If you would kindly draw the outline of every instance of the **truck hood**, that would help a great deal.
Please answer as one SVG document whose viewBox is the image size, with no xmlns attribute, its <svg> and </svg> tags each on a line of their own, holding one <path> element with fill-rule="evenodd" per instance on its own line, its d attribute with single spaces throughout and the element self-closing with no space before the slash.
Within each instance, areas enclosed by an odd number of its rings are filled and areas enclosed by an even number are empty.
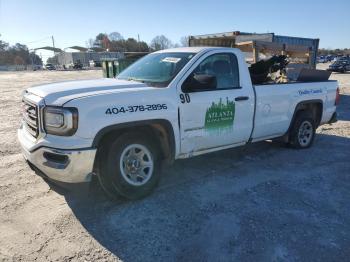
<svg viewBox="0 0 350 262">
<path fill-rule="evenodd" d="M 70 81 L 53 83 L 44 85 L 34 86 L 27 89 L 27 92 L 34 94 L 45 99 L 45 103 L 49 105 L 55 105 L 60 106 L 69 101 L 78 98 L 106 93 L 122 92 L 135 91 L 141 89 L 153 89 L 153 87 L 150 87 L 143 83 L 132 81 L 122 80 L 111 78 L 100 78 L 102 79 L 84 80 Z"/>
</svg>

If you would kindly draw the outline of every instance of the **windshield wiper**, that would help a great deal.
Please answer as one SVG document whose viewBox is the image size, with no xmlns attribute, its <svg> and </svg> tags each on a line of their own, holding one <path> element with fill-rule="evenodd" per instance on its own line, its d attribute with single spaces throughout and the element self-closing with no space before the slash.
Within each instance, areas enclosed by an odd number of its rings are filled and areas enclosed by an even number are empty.
<svg viewBox="0 0 350 262">
<path fill-rule="evenodd" d="M 128 81 L 134 81 L 144 83 L 150 86 L 155 87 L 165 87 L 163 86 L 164 82 L 154 82 L 140 79 L 133 77 L 129 77 L 127 78 L 118 78 L 120 79 Z"/>
<path fill-rule="evenodd" d="M 143 80 L 132 77 L 128 77 L 127 80 L 128 81 L 135 81 L 143 83 L 145 83 L 145 81 Z"/>
</svg>

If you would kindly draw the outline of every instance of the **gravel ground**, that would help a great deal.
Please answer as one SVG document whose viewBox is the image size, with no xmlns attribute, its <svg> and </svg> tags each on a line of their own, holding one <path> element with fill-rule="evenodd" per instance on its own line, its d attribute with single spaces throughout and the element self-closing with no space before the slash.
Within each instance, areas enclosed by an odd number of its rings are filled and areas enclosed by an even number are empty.
<svg viewBox="0 0 350 262">
<path fill-rule="evenodd" d="M 160 186 L 154 194 L 143 200 L 131 202 L 121 200 L 113 202 L 106 198 L 96 183 L 92 184 L 86 196 L 87 188 L 78 187 L 73 190 L 68 190 L 45 181 L 31 170 L 23 160 L 16 137 L 16 130 L 20 121 L 20 103 L 22 90 L 30 85 L 73 79 L 88 79 L 102 76 L 100 71 L 66 72 L 0 72 L 0 142 L 0 260 L 11 261 L 170 261 L 342 261 L 349 260 L 350 252 L 350 74 L 333 74 L 332 78 L 340 81 L 342 95 L 339 110 L 339 120 L 336 124 L 319 127 L 313 148 L 301 151 L 284 148 L 279 143 L 263 142 L 240 148 L 236 148 L 176 162 L 173 167 L 165 172 Z"/>
</svg>

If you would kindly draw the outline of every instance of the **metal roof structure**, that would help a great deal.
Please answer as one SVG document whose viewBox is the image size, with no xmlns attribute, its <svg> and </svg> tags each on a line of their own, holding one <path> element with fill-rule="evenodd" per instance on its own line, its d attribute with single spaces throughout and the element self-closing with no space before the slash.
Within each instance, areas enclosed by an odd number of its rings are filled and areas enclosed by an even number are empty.
<svg viewBox="0 0 350 262">
<path fill-rule="evenodd" d="M 63 52 L 63 51 L 62 49 L 48 46 L 46 46 L 44 47 L 34 48 L 33 50 L 35 51 L 41 49 L 42 49 L 55 52 Z"/>
<path fill-rule="evenodd" d="M 78 46 L 70 46 L 72 47 L 68 47 L 64 49 L 74 49 L 79 51 L 84 52 L 88 51 L 89 49 L 84 47 Z"/>
<path fill-rule="evenodd" d="M 64 50 L 70 48 L 68 49 L 73 49 L 77 50 L 81 52 L 87 52 L 91 50 L 91 51 L 98 52 L 105 52 L 106 50 L 106 49 L 98 47 L 94 47 L 88 48 L 80 46 L 73 46 L 65 48 L 63 50 L 59 48 L 49 46 L 46 46 L 42 47 L 32 49 L 34 50 L 39 50 L 41 49 L 55 52 L 56 53 L 64 52 Z"/>
<path fill-rule="evenodd" d="M 96 52 L 103 52 L 108 51 L 104 48 L 98 47 L 92 47 L 88 49 Z"/>
</svg>

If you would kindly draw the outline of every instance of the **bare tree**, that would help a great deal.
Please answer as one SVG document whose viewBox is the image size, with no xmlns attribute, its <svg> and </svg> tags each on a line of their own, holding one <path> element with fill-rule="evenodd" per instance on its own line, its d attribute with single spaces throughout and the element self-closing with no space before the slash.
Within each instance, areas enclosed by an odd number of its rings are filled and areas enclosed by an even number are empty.
<svg viewBox="0 0 350 262">
<path fill-rule="evenodd" d="M 14 64 L 17 65 L 22 65 L 26 64 L 26 63 L 22 57 L 18 56 L 17 55 L 14 59 Z"/>
<path fill-rule="evenodd" d="M 11 46 L 7 43 L 1 40 L 0 41 L 0 65 L 14 65 L 12 64 L 21 65 L 27 65 L 33 63 L 38 64 L 42 64 L 42 62 L 39 56 L 38 56 L 33 52 L 30 53 L 28 47 L 25 45 L 18 43 L 14 44 L 16 45 Z"/>
<path fill-rule="evenodd" d="M 154 37 L 151 42 L 150 45 L 151 48 L 155 50 L 160 50 L 169 48 L 173 46 L 173 45 L 170 39 L 169 39 L 163 35 L 159 35 L 155 37 Z"/>
<path fill-rule="evenodd" d="M 101 33 L 99 33 L 94 39 L 90 38 L 90 39 L 86 41 L 86 46 L 89 48 L 96 47 L 100 47 L 106 49 L 111 52 L 149 52 L 150 50 L 149 46 L 145 42 L 141 41 L 137 41 L 136 39 L 132 38 L 124 39 L 122 35 L 117 32 L 113 32 L 109 34 Z"/>
<path fill-rule="evenodd" d="M 118 32 L 113 32 L 109 34 L 108 37 L 110 41 L 119 41 L 124 39 L 122 35 Z"/>
<path fill-rule="evenodd" d="M 108 44 L 107 42 L 109 41 L 108 36 L 107 34 L 103 33 L 99 33 L 95 38 L 95 39 L 93 43 L 93 47 L 94 47 L 106 48 L 106 44 L 107 46 Z"/>
<path fill-rule="evenodd" d="M 181 46 L 185 47 L 189 46 L 189 37 L 188 36 L 184 36 L 180 38 L 180 42 Z"/>
<path fill-rule="evenodd" d="M 86 45 L 89 49 L 90 48 L 94 47 L 95 40 L 91 38 L 86 41 Z"/>
</svg>

